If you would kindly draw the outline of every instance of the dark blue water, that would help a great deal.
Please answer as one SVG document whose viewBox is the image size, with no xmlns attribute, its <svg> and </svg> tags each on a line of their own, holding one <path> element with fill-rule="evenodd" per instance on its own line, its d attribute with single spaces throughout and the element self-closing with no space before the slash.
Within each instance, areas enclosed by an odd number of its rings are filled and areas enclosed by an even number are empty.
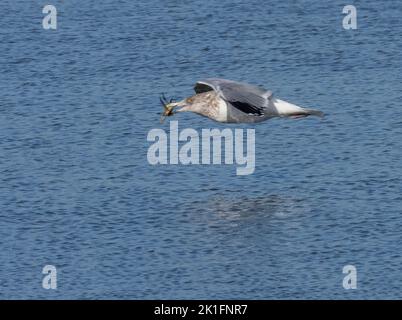
<svg viewBox="0 0 402 320">
<path fill-rule="evenodd" d="M 353 1 L 358 13 L 358 30 L 343 30 L 342 25 L 344 1 L 281 1 L 277 2 L 228 0 L 184 1 L 175 0 L 125 1 L 3 1 L 0 8 L 0 299 L 118 298 L 129 299 L 180 298 L 311 299 L 402 298 L 402 167 L 402 56 L 402 5 L 400 1 Z M 147 132 L 153 128 L 169 129 L 169 123 L 159 124 L 159 93 L 166 92 L 177 99 L 192 94 L 192 83 L 206 77 L 220 77 L 262 85 L 273 91 L 276 96 L 303 106 L 318 108 L 326 113 L 326 119 L 272 120 L 256 125 L 256 169 L 253 175 L 236 176 L 234 165 L 150 166 L 147 160 Z M 190 113 L 175 117 L 181 128 L 222 128 L 228 127 Z M 56 6 L 59 14 L 57 31 L 42 29 L 42 7 L 50 2 Z M 47 264 L 56 265 L 58 272 L 58 290 L 42 289 L 42 267 Z M 358 286 L 357 290 L 344 290 L 342 269 L 347 263 L 357 267 Z M 247 128 L 241 124 L 229 128 Z"/>
</svg>

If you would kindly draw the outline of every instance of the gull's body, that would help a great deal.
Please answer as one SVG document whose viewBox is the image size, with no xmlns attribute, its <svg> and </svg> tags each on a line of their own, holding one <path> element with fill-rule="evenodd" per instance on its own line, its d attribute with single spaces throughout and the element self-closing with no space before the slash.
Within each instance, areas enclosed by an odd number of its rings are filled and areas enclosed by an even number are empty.
<svg viewBox="0 0 402 320">
<path fill-rule="evenodd" d="M 219 122 L 228 123 L 249 123 L 260 122 L 275 117 L 297 118 L 312 115 L 323 117 L 323 113 L 317 110 L 304 108 L 273 97 L 272 92 L 259 87 L 243 83 L 222 79 L 207 79 L 202 81 L 198 81 L 194 88 L 196 94 L 179 102 L 171 102 L 166 106 L 170 108 L 181 107 L 177 112 L 184 112 L 188 111 L 193 112 Z"/>
</svg>

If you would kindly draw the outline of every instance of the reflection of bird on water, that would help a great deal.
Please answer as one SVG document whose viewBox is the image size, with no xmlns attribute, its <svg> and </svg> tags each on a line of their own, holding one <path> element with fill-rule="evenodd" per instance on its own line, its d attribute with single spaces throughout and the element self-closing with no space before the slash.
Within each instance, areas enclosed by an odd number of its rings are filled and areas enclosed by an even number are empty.
<svg viewBox="0 0 402 320">
<path fill-rule="evenodd" d="M 309 206 L 304 199 L 296 198 L 286 198 L 276 195 L 260 195 L 262 196 L 250 197 L 242 196 L 234 198 L 228 197 L 213 197 L 207 204 L 206 208 L 218 216 L 220 220 L 238 221 L 248 219 L 284 218 L 304 213 L 309 210 Z M 205 203 L 203 205 L 205 209 Z"/>
<path fill-rule="evenodd" d="M 198 81 L 194 88 L 196 94 L 190 97 L 177 102 L 172 101 L 168 102 L 164 96 L 160 99 L 165 109 L 161 121 L 167 116 L 171 116 L 177 112 L 193 112 L 219 122 L 230 123 L 249 123 L 260 122 L 275 117 L 300 118 L 312 115 L 322 117 L 323 113 L 317 110 L 303 108 L 285 101 L 273 97 L 272 92 L 253 85 L 222 79 L 207 79 L 202 81 Z M 177 106 L 181 109 L 174 110 Z"/>
</svg>

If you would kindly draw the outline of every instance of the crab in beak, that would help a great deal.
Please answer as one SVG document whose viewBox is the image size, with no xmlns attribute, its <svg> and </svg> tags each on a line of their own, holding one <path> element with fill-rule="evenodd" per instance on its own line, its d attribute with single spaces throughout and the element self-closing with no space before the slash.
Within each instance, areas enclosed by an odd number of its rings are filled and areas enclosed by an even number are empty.
<svg viewBox="0 0 402 320">
<path fill-rule="evenodd" d="M 175 106 L 176 108 L 176 104 L 173 99 L 170 99 L 169 102 L 164 94 L 162 94 L 160 98 L 160 101 L 164 109 L 161 115 L 160 123 L 161 122 L 162 124 L 166 117 L 168 117 L 174 115 L 174 114 L 173 110 Z"/>
</svg>

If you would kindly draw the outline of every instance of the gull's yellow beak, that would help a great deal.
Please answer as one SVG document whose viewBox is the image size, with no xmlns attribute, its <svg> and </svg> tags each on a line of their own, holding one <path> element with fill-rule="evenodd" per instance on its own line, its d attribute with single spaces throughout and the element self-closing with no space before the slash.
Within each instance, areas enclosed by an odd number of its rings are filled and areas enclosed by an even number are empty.
<svg viewBox="0 0 402 320">
<path fill-rule="evenodd" d="M 166 105 L 165 108 L 165 112 L 164 112 L 166 116 L 170 116 L 173 115 L 173 110 L 176 105 L 174 103 L 170 103 Z"/>
</svg>

